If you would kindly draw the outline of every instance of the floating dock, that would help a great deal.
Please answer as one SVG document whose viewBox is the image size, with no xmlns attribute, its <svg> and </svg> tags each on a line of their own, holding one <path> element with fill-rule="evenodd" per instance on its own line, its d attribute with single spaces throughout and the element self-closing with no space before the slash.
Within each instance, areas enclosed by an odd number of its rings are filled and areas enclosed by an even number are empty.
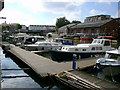
<svg viewBox="0 0 120 90">
<path fill-rule="evenodd" d="M 30 67 L 38 74 L 42 77 L 45 77 L 49 75 L 55 75 L 56 73 L 60 73 L 60 72 L 72 70 L 72 61 L 64 62 L 59 63 L 59 62 L 52 61 L 52 60 L 41 56 L 33 53 L 34 52 L 27 51 L 25 50 L 10 44 L 9 48 L 11 48 L 7 51 L 9 52 L 16 56 L 17 57 L 25 63 Z M 76 67 L 79 67 L 81 69 L 87 67 L 89 67 L 95 65 L 95 61 L 96 59 L 94 58 L 90 58 L 92 59 L 81 60 L 77 60 L 76 65 L 77 63 Z"/>
<path fill-rule="evenodd" d="M 72 61 L 62 62 L 58 62 L 52 61 L 52 60 L 41 56 L 33 53 L 34 52 L 27 51 L 19 47 L 13 46 L 15 45 L 10 44 L 9 47 L 9 48 L 8 52 L 12 54 L 21 60 L 34 70 L 36 73 L 42 77 L 46 77 L 52 75 L 50 76 L 55 75 L 56 75 L 62 72 L 67 71 L 70 73 L 71 73 L 82 79 L 84 82 L 88 82 L 89 81 L 91 85 L 91 87 L 93 83 L 96 84 L 92 86 L 98 87 L 109 88 L 118 88 L 117 86 L 113 84 L 106 81 L 104 81 L 95 77 L 91 77 L 91 76 L 83 72 L 74 70 L 72 68 Z M 96 62 L 95 64 L 97 58 L 95 57 L 90 57 L 92 58 L 81 59 L 76 61 L 76 68 L 79 68 L 79 70 L 89 67 L 90 67 L 96 64 Z M 66 79 L 65 82 L 72 86 L 72 84 L 70 84 Z M 58 78 L 60 79 L 59 76 Z"/>
</svg>

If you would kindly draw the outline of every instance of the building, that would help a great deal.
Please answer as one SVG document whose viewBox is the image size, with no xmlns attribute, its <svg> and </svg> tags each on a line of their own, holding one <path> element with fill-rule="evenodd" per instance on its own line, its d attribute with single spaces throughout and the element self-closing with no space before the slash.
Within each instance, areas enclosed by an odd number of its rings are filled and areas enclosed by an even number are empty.
<svg viewBox="0 0 120 90">
<path fill-rule="evenodd" d="M 29 24 L 28 29 L 33 31 L 40 30 L 55 30 L 55 26 L 53 25 L 30 25 Z"/>
<path fill-rule="evenodd" d="M 109 15 L 95 15 L 97 16 L 86 17 L 86 19 L 84 21 L 85 23 L 94 22 L 105 20 L 111 19 L 111 16 Z"/>
<path fill-rule="evenodd" d="M 23 27 L 20 29 L 25 30 L 27 29 L 26 25 L 20 25 Z"/>
<path fill-rule="evenodd" d="M 67 25 L 60 28 L 59 31 L 60 32 L 63 27 L 67 27 L 63 29 L 65 30 L 65 29 L 67 30 L 67 34 L 74 34 L 78 33 L 91 34 L 89 35 L 96 34 L 94 35 L 98 34 L 111 35 L 116 35 L 117 30 L 119 26 L 118 21 L 119 21 L 118 17 L 117 19 L 110 18 L 112 17 L 109 15 L 96 15 L 98 16 L 87 17 L 84 21 L 84 23 L 75 24 L 72 26 Z"/>
<path fill-rule="evenodd" d="M 72 26 L 76 26 L 76 24 L 69 24 L 67 25 L 66 25 L 58 29 L 58 34 L 61 36 L 67 35 L 69 31 L 69 30 Z"/>
<path fill-rule="evenodd" d="M 69 34 L 74 33 L 74 34 L 77 33 L 94 34 L 107 34 L 112 35 L 114 33 L 118 26 L 118 22 L 117 24 L 116 20 L 112 19 L 107 19 L 109 20 L 104 20 L 93 22 L 86 23 L 82 23 L 72 27 L 71 28 L 68 32 Z"/>
</svg>

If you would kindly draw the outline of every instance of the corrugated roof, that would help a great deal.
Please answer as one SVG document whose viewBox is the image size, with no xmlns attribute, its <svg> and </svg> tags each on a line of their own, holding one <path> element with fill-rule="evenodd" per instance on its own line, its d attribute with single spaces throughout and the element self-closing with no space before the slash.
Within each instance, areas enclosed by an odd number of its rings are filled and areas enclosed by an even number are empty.
<svg viewBox="0 0 120 90">
<path fill-rule="evenodd" d="M 108 20 L 104 20 L 93 22 L 86 23 L 88 22 L 84 23 L 79 23 L 69 24 L 62 27 L 57 30 L 64 30 L 68 28 L 66 27 L 71 28 L 81 28 L 94 27 L 99 27 L 111 21 L 112 20 L 114 19 L 110 19 Z"/>
<path fill-rule="evenodd" d="M 95 22 L 91 22 L 87 23 L 86 21 L 86 23 L 82 23 L 78 24 L 76 26 L 70 27 L 73 28 L 80 28 L 93 27 L 99 27 L 107 23 L 108 22 L 109 22 L 113 19 L 108 19 L 110 20 L 104 20 Z"/>
<path fill-rule="evenodd" d="M 76 26 L 76 24 L 70 24 L 66 25 L 58 29 L 59 30 L 65 30 L 67 27 L 70 28 L 73 26 Z"/>
</svg>

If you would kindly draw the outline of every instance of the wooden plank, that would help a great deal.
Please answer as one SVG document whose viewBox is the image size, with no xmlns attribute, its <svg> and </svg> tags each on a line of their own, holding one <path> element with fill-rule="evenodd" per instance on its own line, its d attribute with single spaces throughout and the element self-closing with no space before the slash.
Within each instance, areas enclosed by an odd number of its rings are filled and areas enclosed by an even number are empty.
<svg viewBox="0 0 120 90">
<path fill-rule="evenodd" d="M 120 86 L 109 81 L 102 79 L 98 78 L 95 76 L 93 76 L 88 73 L 82 71 L 76 70 L 72 70 L 68 72 L 72 73 L 75 74 L 75 75 L 84 79 L 88 81 L 97 85 L 98 86 L 105 88 L 120 88 Z"/>
<path fill-rule="evenodd" d="M 102 89 L 102 87 L 95 85 L 95 84 L 88 81 L 80 77 L 79 77 L 76 75 L 66 71 L 64 72 L 72 76 L 81 83 L 82 83 L 85 85 L 87 85 L 87 86 L 99 89 Z M 81 81 L 82 81 L 83 82 L 81 82 Z"/>
</svg>

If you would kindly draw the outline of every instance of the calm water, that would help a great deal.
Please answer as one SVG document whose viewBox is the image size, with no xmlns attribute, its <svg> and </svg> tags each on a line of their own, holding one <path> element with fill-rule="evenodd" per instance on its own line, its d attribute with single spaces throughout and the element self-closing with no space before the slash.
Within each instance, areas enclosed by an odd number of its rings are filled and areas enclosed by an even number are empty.
<svg viewBox="0 0 120 90">
<path fill-rule="evenodd" d="M 2 75 L 1 76 L 3 77 L 1 81 L 1 88 L 44 88 L 49 89 L 53 90 L 51 89 L 64 90 L 62 89 L 66 90 L 69 88 L 67 87 L 66 87 L 60 84 L 50 80 L 45 80 L 47 81 L 40 79 L 42 78 L 39 78 L 35 72 L 30 69 L 24 70 L 8 70 L 11 69 L 21 69 L 21 67 L 24 68 L 30 68 L 22 63 L 22 66 L 21 64 L 20 66 L 21 62 L 16 62 L 18 61 L 14 59 L 17 59 L 12 56 L 12 57 L 10 56 L 9 58 L 9 55 L 3 53 L 3 51 L 0 46 L 0 55 L 1 65 L 1 69 L 5 69 L 1 71 Z M 11 78 L 5 78 L 10 76 L 20 76 L 21 77 Z M 26 76 L 28 77 L 23 77 L 22 76 Z"/>
</svg>

